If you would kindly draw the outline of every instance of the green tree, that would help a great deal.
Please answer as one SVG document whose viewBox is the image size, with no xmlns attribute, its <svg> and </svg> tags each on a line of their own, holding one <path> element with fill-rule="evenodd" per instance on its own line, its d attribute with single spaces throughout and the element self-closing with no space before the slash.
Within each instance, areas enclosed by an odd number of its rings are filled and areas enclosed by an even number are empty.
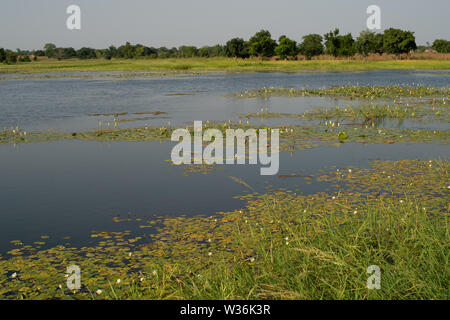
<svg viewBox="0 0 450 320">
<path fill-rule="evenodd" d="M 211 46 L 205 46 L 199 49 L 197 54 L 198 54 L 199 57 L 213 57 L 224 56 L 224 47 L 218 44 L 217 45 Z"/>
<path fill-rule="evenodd" d="M 198 54 L 198 49 L 194 46 L 182 46 L 178 48 L 179 57 L 185 58 L 189 58 L 196 57 Z"/>
<path fill-rule="evenodd" d="M 341 36 L 339 36 L 339 46 L 338 55 L 341 56 L 353 56 L 355 53 L 354 39 L 350 33 L 349 34 Z"/>
<path fill-rule="evenodd" d="M 323 54 L 324 50 L 322 42 L 323 40 L 322 36 L 318 34 L 310 34 L 303 37 L 303 42 L 300 44 L 299 49 L 300 53 L 305 56 L 309 60 L 314 56 L 318 55 Z"/>
<path fill-rule="evenodd" d="M 0 63 L 4 62 L 6 59 L 6 54 L 4 48 L 0 48 Z"/>
<path fill-rule="evenodd" d="M 212 57 L 226 56 L 225 51 L 225 46 L 218 44 L 215 45 L 209 48 L 209 56 Z"/>
<path fill-rule="evenodd" d="M 159 59 L 160 58 L 173 58 L 178 56 L 178 49 L 174 47 L 170 49 L 169 49 L 165 47 L 160 47 L 162 48 L 157 49 Z"/>
<path fill-rule="evenodd" d="M 135 47 L 128 42 L 125 42 L 127 43 L 123 46 L 119 47 L 120 55 L 120 56 L 124 58 L 129 59 L 133 58 L 135 55 Z"/>
<path fill-rule="evenodd" d="M 56 49 L 56 45 L 55 45 L 51 43 L 48 43 L 44 45 L 44 48 L 45 54 L 48 58 L 52 58 L 54 56 Z"/>
<path fill-rule="evenodd" d="M 248 42 L 250 55 L 255 56 L 265 57 L 269 57 L 274 56 L 274 50 L 276 46 L 276 41 L 272 39 L 269 31 L 265 30 L 261 30 L 261 31 L 256 33 L 253 37 L 250 38 Z"/>
<path fill-rule="evenodd" d="M 354 42 L 352 35 L 350 33 L 346 35 L 339 35 L 339 29 L 336 28 L 335 30 L 328 33 L 324 35 L 326 51 L 326 53 L 335 56 L 333 57 L 342 56 L 350 56 L 355 53 Z"/>
<path fill-rule="evenodd" d="M 290 39 L 283 35 L 279 38 L 279 45 L 275 47 L 275 52 L 281 59 L 285 59 L 288 57 L 296 56 L 298 53 L 297 45 L 296 41 Z"/>
<path fill-rule="evenodd" d="M 24 62 L 28 63 L 26 62 L 31 62 L 31 60 L 29 56 L 27 55 L 23 55 L 25 56 L 21 56 L 18 58 L 18 62 Z"/>
<path fill-rule="evenodd" d="M 365 57 L 372 53 L 375 53 L 377 48 L 377 35 L 375 32 L 368 30 L 363 30 L 358 37 L 355 42 L 355 48 L 358 53 Z"/>
<path fill-rule="evenodd" d="M 6 50 L 5 53 L 5 62 L 8 64 L 12 64 L 17 62 L 18 57 L 17 53 L 13 52 L 9 50 Z"/>
<path fill-rule="evenodd" d="M 408 53 L 412 50 L 415 50 L 417 47 L 415 40 L 414 33 L 410 31 L 405 31 L 398 29 L 391 28 L 384 31 L 383 42 L 383 49 L 386 53 L 398 55 L 404 53 Z"/>
<path fill-rule="evenodd" d="M 45 51 L 41 50 L 35 50 L 33 53 L 34 56 L 45 56 Z"/>
<path fill-rule="evenodd" d="M 77 54 L 75 49 L 71 47 L 67 47 L 69 48 L 62 48 L 62 58 L 64 59 L 68 59 L 73 58 L 77 56 Z"/>
<path fill-rule="evenodd" d="M 210 57 L 210 47 L 208 46 L 203 46 L 205 47 L 201 47 L 198 51 L 198 56 L 201 57 Z"/>
<path fill-rule="evenodd" d="M 248 47 L 245 41 L 241 38 L 233 38 L 226 43 L 225 48 L 225 54 L 229 57 L 240 58 L 244 58 L 248 57 Z"/>
<path fill-rule="evenodd" d="M 105 49 L 103 55 L 104 58 L 108 60 L 109 60 L 114 57 L 118 57 L 118 49 L 114 46 L 112 45 L 108 47 L 110 48 Z"/>
<path fill-rule="evenodd" d="M 97 57 L 96 55 L 96 51 L 94 49 L 85 47 L 83 47 L 77 51 L 77 57 L 81 59 L 93 59 Z"/>
<path fill-rule="evenodd" d="M 334 31 L 330 31 L 330 32 L 324 35 L 325 43 L 325 48 L 326 48 L 325 52 L 330 55 L 332 55 L 335 57 L 339 56 L 338 55 L 339 47 L 340 43 L 339 38 L 339 30 L 337 27 Z"/>
<path fill-rule="evenodd" d="M 135 57 L 153 57 L 153 58 L 157 56 L 157 51 L 155 48 L 151 48 L 143 45 L 137 44 L 135 47 Z"/>
<path fill-rule="evenodd" d="M 384 35 L 381 33 L 377 33 L 375 36 L 375 48 L 374 52 L 380 54 L 380 55 L 384 53 L 384 47 L 383 49 L 384 43 Z"/>
<path fill-rule="evenodd" d="M 56 48 L 53 55 L 53 58 L 57 58 L 55 59 L 59 60 L 63 59 L 63 48 Z"/>
<path fill-rule="evenodd" d="M 450 53 L 450 41 L 449 41 L 442 39 L 438 39 L 433 42 L 432 48 L 438 52 L 439 53 Z"/>
</svg>

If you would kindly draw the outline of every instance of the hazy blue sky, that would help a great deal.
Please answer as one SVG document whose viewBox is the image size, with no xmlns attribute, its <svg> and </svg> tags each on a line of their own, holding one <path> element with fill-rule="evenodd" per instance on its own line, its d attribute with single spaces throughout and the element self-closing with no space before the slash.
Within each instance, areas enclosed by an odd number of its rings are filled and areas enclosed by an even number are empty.
<svg viewBox="0 0 450 320">
<path fill-rule="evenodd" d="M 298 41 L 304 34 L 317 33 L 323 34 L 336 27 L 340 28 L 342 33 L 350 32 L 355 36 L 366 27 L 366 8 L 372 4 L 380 5 L 382 12 L 382 28 L 397 27 L 414 31 L 419 45 L 438 38 L 450 39 L 450 0 L 444 0 L 265 0 L 86 0 L 1 0 L 0 13 L 0 47 L 28 49 L 42 48 L 45 43 L 52 42 L 59 46 L 71 46 L 77 48 L 84 46 L 103 48 L 113 44 L 117 46 L 127 41 L 156 47 L 163 46 L 171 47 L 185 44 L 200 46 L 224 43 L 231 38 L 238 36 L 247 39 L 262 28 L 269 30 L 276 40 L 282 33 Z M 67 30 L 66 25 L 66 8 L 72 4 L 80 5 L 82 12 L 82 30 Z"/>
</svg>

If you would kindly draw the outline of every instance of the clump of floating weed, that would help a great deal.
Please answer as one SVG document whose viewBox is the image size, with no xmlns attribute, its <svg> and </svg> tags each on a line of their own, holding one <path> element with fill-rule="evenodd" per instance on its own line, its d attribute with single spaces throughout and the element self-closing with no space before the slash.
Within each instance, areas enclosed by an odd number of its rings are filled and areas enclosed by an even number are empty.
<svg viewBox="0 0 450 320">
<path fill-rule="evenodd" d="M 24 141 L 27 135 L 27 132 L 21 129 L 17 126 L 15 128 L 11 127 L 12 128 L 5 128 L 1 131 L 0 132 L 0 143 L 4 143 L 11 140 Z"/>
<path fill-rule="evenodd" d="M 416 98 L 429 97 L 444 97 L 449 98 L 450 92 L 448 88 L 441 88 L 414 86 L 409 87 L 407 86 L 331 86 L 333 87 L 318 89 L 306 89 L 284 88 L 265 88 L 245 91 L 231 96 L 238 97 L 249 98 L 275 96 L 299 97 L 312 96 L 317 96 L 338 98 L 359 99 L 368 99 L 370 100 L 383 98 L 384 99 L 394 99 L 412 97 Z"/>
</svg>

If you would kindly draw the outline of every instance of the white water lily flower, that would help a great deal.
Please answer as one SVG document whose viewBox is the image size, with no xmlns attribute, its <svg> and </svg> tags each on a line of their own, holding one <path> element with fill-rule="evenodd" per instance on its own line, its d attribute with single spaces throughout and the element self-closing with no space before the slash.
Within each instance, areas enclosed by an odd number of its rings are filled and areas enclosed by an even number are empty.
<svg viewBox="0 0 450 320">
<path fill-rule="evenodd" d="M 95 292 L 99 295 L 102 294 L 102 290 L 98 289 L 100 290 L 98 290 Z"/>
<path fill-rule="evenodd" d="M 11 278 L 16 278 L 17 277 L 17 273 L 15 271 L 11 276 Z"/>
</svg>

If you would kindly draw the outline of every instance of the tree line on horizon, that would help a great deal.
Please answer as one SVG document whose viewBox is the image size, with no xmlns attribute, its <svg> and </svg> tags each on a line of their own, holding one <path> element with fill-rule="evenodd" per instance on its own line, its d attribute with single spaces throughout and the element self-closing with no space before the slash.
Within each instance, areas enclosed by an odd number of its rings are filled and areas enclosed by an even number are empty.
<svg viewBox="0 0 450 320">
<path fill-rule="evenodd" d="M 162 47 L 158 48 L 150 47 L 139 44 L 133 45 L 128 42 L 120 47 L 111 46 L 105 49 L 96 49 L 85 47 L 76 50 L 71 47 L 61 48 L 52 43 L 45 44 L 43 50 L 25 51 L 19 49 L 15 52 L 0 48 L 0 62 L 8 63 L 23 62 L 31 62 L 30 55 L 35 61 L 39 55 L 60 60 L 73 58 L 86 59 L 103 58 L 109 60 L 113 58 L 123 58 L 127 59 L 140 58 L 181 58 L 204 57 L 223 57 L 246 58 L 252 57 L 269 58 L 276 56 L 282 59 L 296 59 L 299 54 L 305 56 L 308 60 L 315 56 L 326 54 L 336 57 L 348 57 L 359 54 L 365 57 L 371 54 L 390 54 L 399 55 L 426 48 L 417 46 L 415 39 L 414 32 L 391 28 L 387 29 L 382 33 L 378 33 L 368 30 L 363 30 L 355 40 L 350 32 L 342 36 L 337 28 L 322 36 L 318 34 L 309 34 L 302 37 L 302 42 L 298 43 L 294 40 L 282 35 L 277 41 L 273 39 L 270 32 L 266 30 L 259 31 L 247 41 L 242 38 L 233 38 L 224 45 L 205 46 L 200 48 L 193 46 L 182 46 L 178 48 L 170 48 Z M 450 41 L 442 39 L 436 39 L 430 47 L 439 53 L 450 53 Z"/>
</svg>

